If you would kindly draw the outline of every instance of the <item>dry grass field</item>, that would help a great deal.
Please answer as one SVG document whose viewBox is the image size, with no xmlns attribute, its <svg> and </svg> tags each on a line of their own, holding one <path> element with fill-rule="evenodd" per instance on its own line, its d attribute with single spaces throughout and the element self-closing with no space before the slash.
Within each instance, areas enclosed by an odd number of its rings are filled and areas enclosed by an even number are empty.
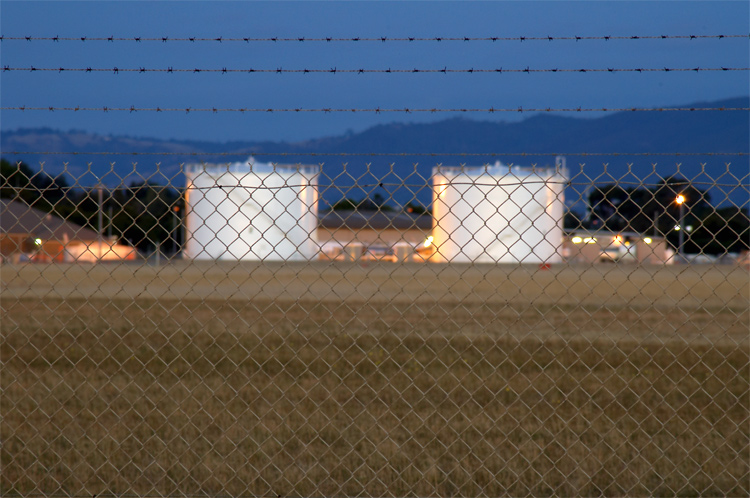
<svg viewBox="0 0 750 498">
<path fill-rule="evenodd" d="M 479 266 L 318 263 L 310 264 L 191 264 L 176 262 L 161 267 L 137 265 L 6 265 L 0 268 L 2 323 L 0 494 L 76 494 L 315 496 L 350 495 L 389 496 L 564 495 L 747 496 L 750 492 L 750 366 L 748 269 L 733 267 L 644 267 L 608 265 L 592 267 Z"/>
</svg>

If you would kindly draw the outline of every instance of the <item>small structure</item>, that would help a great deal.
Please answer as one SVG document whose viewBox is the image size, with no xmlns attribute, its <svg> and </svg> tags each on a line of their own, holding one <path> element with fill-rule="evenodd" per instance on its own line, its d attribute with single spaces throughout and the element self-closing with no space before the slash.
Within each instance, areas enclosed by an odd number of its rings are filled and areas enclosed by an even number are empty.
<svg viewBox="0 0 750 498">
<path fill-rule="evenodd" d="M 188 166 L 186 173 L 187 180 L 186 199 L 186 233 L 185 257 L 191 259 L 288 261 L 313 259 L 319 250 L 316 238 L 318 193 L 317 185 L 319 168 L 315 166 L 265 164 L 257 162 L 251 157 L 247 161 L 224 165 L 201 164 Z"/>
<path fill-rule="evenodd" d="M 335 210 L 326 213 L 320 217 L 316 236 L 321 246 L 321 257 L 325 259 L 343 259 L 347 260 L 366 259 L 379 259 L 403 261 L 413 260 L 420 246 L 424 244 L 430 235 L 433 222 L 429 213 L 414 214 L 397 211 L 375 210 Z"/>
<path fill-rule="evenodd" d="M 504 165 L 498 162 L 493 166 L 471 167 L 436 167 L 433 171 L 433 215 L 434 219 L 433 238 L 434 249 L 433 260 L 442 262 L 479 263 L 552 263 L 562 261 L 563 217 L 565 209 L 563 192 L 567 182 L 564 158 L 558 158 L 556 168 L 525 168 Z"/>
<path fill-rule="evenodd" d="M 665 238 L 661 236 L 647 235 L 631 232 L 618 232 L 577 230 L 566 233 L 564 243 L 563 250 L 567 260 L 572 263 L 583 263 L 666 264 L 674 263 L 675 252 L 669 248 Z"/>
<path fill-rule="evenodd" d="M 43 262 L 85 262 L 135 260 L 136 252 L 132 247 L 119 244 L 115 240 L 100 238 L 99 233 L 30 206 L 22 202 L 2 199 L 0 203 L 0 256 L 3 261 L 17 263 L 22 261 Z"/>
</svg>

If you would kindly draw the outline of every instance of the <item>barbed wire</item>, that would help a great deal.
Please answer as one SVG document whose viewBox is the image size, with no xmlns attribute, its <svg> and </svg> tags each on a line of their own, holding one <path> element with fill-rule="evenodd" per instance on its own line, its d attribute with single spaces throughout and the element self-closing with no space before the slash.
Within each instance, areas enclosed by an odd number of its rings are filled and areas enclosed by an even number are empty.
<svg viewBox="0 0 750 498">
<path fill-rule="evenodd" d="M 596 108 L 573 107 L 565 108 L 554 108 L 550 107 L 542 108 L 521 106 L 513 108 L 492 107 L 486 108 L 384 108 L 379 107 L 371 108 L 254 108 L 247 107 L 233 108 L 206 107 L 202 108 L 158 107 L 111 107 L 107 106 L 95 107 L 15 106 L 0 107 L 4 111 L 46 111 L 53 112 L 62 111 L 85 112 L 206 112 L 217 113 L 221 112 L 286 113 L 411 113 L 449 113 L 453 112 L 472 113 L 509 113 L 540 112 L 683 112 L 710 111 L 750 111 L 750 107 L 669 107 L 647 108 L 642 107 Z"/>
<path fill-rule="evenodd" d="M 171 37 L 167 36 L 153 37 L 117 37 L 113 36 L 105 37 L 95 37 L 81 36 L 77 37 L 53 36 L 6 36 L 0 35 L 0 41 L 50 41 L 57 42 L 64 41 L 119 42 L 123 41 L 138 42 L 239 42 L 249 43 L 254 42 L 371 42 L 437 42 L 514 41 L 518 42 L 531 41 L 556 41 L 623 40 L 665 40 L 686 39 L 690 40 L 707 39 L 725 39 L 750 38 L 750 34 L 719 34 L 717 35 L 642 35 L 620 36 L 607 35 L 601 36 L 512 36 L 458 37 L 350 37 L 200 37 Z"/>
<path fill-rule="evenodd" d="M 87 73 L 110 72 L 114 74 L 122 73 L 190 73 L 194 74 L 205 73 L 219 73 L 223 74 L 236 73 L 259 74 L 270 73 L 283 74 L 288 73 L 317 74 L 419 74 L 492 73 L 496 74 L 509 73 L 609 73 L 621 72 L 636 73 L 666 72 L 710 72 L 749 71 L 750 67 L 706 67 L 618 68 L 546 68 L 534 69 L 529 67 L 523 68 L 468 68 L 450 69 L 446 67 L 440 68 L 405 68 L 401 69 L 363 68 L 356 69 L 320 68 L 300 68 L 294 69 L 274 68 L 175 68 L 171 67 L 163 68 L 122 68 L 118 67 L 106 68 L 80 67 L 17 67 L 3 66 L 2 72 L 80 72 Z"/>
<path fill-rule="evenodd" d="M 479 152 L 475 153 L 463 152 L 338 152 L 311 152 L 307 151 L 293 152 L 257 152 L 253 151 L 231 152 L 178 152 L 172 151 L 160 152 L 138 151 L 125 152 L 119 151 L 3 151 L 2 154 L 17 155 L 77 155 L 150 156 L 246 156 L 256 157 L 268 156 L 287 157 L 291 156 L 348 157 L 408 157 L 412 156 L 425 157 L 494 157 L 517 156 L 523 157 L 540 156 L 665 156 L 749 156 L 750 152 L 501 152 Z"/>
</svg>

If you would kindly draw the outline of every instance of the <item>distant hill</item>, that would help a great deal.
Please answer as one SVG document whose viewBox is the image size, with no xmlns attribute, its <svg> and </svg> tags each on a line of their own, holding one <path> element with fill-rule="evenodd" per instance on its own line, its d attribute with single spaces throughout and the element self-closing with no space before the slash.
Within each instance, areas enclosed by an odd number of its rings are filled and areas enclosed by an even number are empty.
<svg viewBox="0 0 750 498">
<path fill-rule="evenodd" d="M 427 124 L 394 123 L 376 126 L 359 133 L 313 139 L 297 143 L 244 141 L 220 142 L 157 139 L 122 136 L 108 136 L 76 130 L 66 132 L 45 128 L 3 131 L 0 143 L 1 151 L 58 152 L 76 151 L 76 155 L 39 156 L 32 154 L 17 156 L 3 155 L 10 160 L 23 160 L 33 165 L 45 160 L 45 169 L 53 175 L 65 170 L 82 184 L 94 184 L 96 174 L 112 185 L 120 183 L 120 176 L 129 180 L 152 177 L 154 181 L 181 185 L 180 164 L 200 162 L 236 162 L 258 153 L 257 160 L 287 163 L 324 163 L 324 185 L 330 183 L 325 177 L 336 177 L 342 170 L 342 163 L 347 163 L 347 171 L 354 179 L 372 172 L 368 179 L 383 178 L 390 172 L 402 178 L 415 172 L 428 179 L 434 165 L 478 165 L 499 160 L 504 163 L 545 165 L 554 163 L 554 153 L 649 153 L 653 156 L 621 156 L 577 155 L 567 156 L 573 182 L 589 182 L 588 178 L 599 178 L 599 182 L 622 178 L 630 171 L 635 177 L 646 178 L 655 168 L 660 176 L 669 176 L 677 170 L 685 177 L 694 178 L 703 171 L 717 175 L 729 169 L 741 178 L 748 173 L 748 156 L 662 156 L 661 153 L 750 152 L 750 119 L 747 111 L 661 112 L 620 112 L 597 118 L 562 117 L 550 114 L 533 115 L 523 121 L 511 123 L 454 118 Z M 678 107 L 750 107 L 750 96 L 711 102 L 693 103 Z M 381 192 L 403 203 L 408 202 L 415 194 L 402 190 Z M 301 153 L 331 154 L 404 153 L 392 156 L 309 156 Z M 131 156 L 127 155 L 89 155 L 93 152 L 129 153 L 171 153 L 176 155 Z M 429 202 L 429 192 L 425 189 L 416 194 L 419 201 Z M 190 153 L 237 153 L 229 156 L 195 156 Z M 338 188 L 352 184 L 339 176 L 335 181 Z M 350 197 L 363 197 L 365 192 L 347 192 Z M 341 192 L 324 193 L 335 201 Z M 153 177 L 159 163 L 161 176 Z M 113 161 L 115 174 L 107 174 Z M 457 153 L 473 154 L 465 157 L 450 155 Z M 527 153 L 523 157 L 512 153 Z"/>
</svg>

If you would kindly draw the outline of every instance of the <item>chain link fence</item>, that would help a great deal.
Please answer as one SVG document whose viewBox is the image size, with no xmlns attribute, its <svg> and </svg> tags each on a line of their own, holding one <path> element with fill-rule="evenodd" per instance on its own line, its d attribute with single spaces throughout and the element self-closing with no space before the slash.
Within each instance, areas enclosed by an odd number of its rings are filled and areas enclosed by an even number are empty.
<svg viewBox="0 0 750 498">
<path fill-rule="evenodd" d="M 517 167 L 500 163 L 453 167 L 390 163 L 379 167 L 356 160 L 309 165 L 251 161 L 227 164 L 125 165 L 121 162 L 49 169 L 54 160 L 36 166 L 4 159 L 0 187 L 1 359 L 0 491 L 4 495 L 464 496 L 537 495 L 749 495 L 750 491 L 749 308 L 750 190 L 746 165 L 706 167 L 647 163 L 618 169 L 604 163 L 568 165 L 563 157 L 544 167 Z"/>
</svg>

